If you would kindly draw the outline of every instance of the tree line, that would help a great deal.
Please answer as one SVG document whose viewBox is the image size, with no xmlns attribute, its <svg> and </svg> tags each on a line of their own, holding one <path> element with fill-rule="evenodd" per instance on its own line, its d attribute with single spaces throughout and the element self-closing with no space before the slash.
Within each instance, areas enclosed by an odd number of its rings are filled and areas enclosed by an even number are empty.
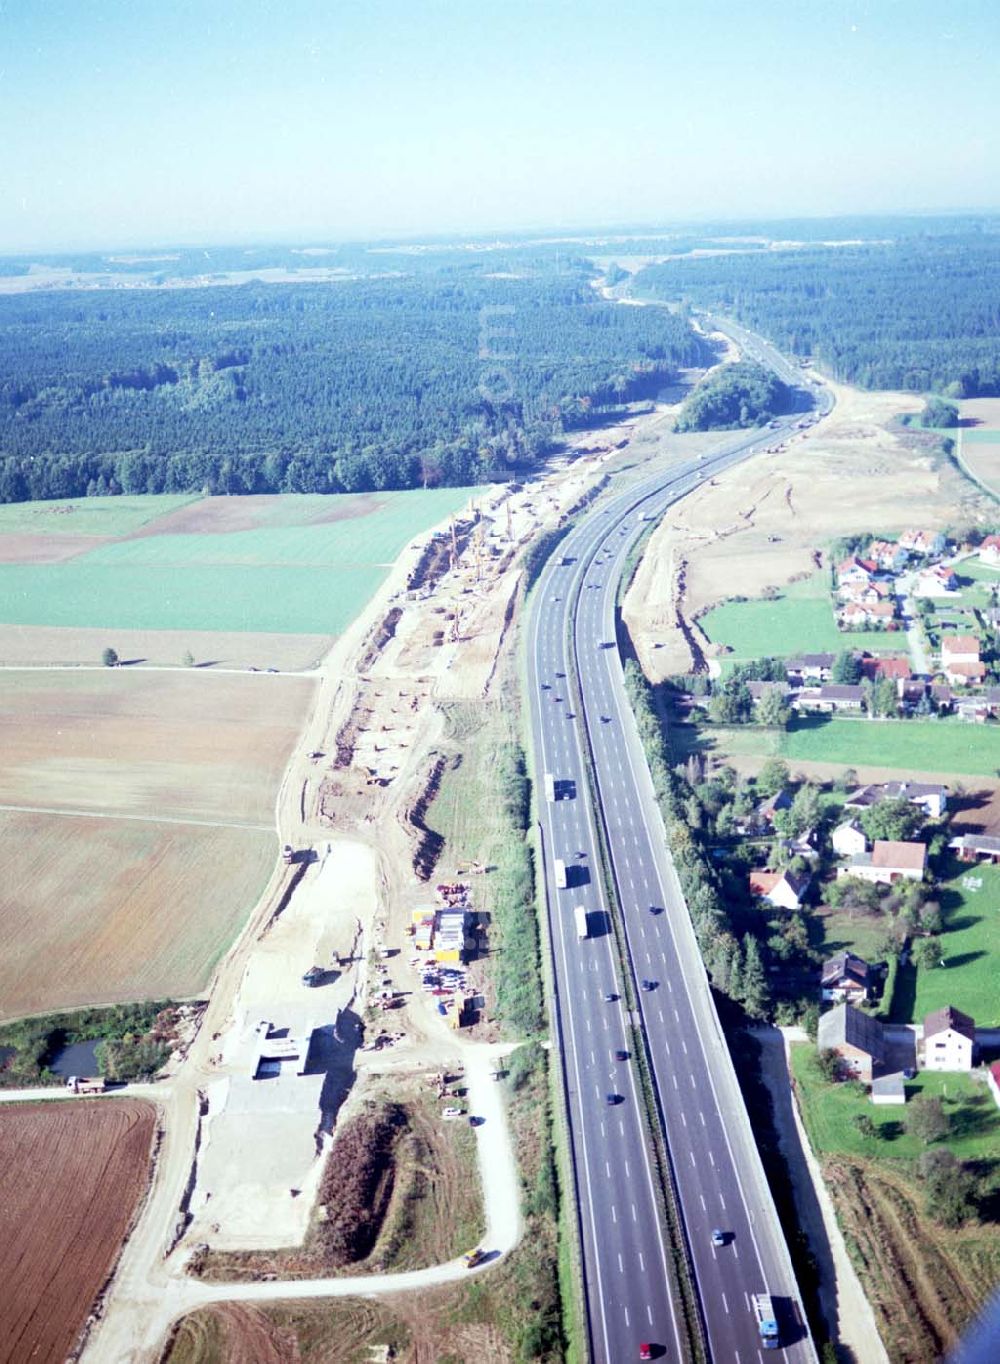
<svg viewBox="0 0 1000 1364">
<path fill-rule="evenodd" d="M 441 484 L 466 485 L 533 463 L 572 428 L 591 424 L 628 401 L 652 398 L 680 367 L 705 361 L 705 346 L 684 319 L 659 310 L 620 307 L 594 295 L 589 266 L 533 265 L 489 275 L 481 268 L 312 285 L 103 290 L 0 297 L 0 501 L 119 493 L 207 491 L 222 493 L 359 491 Z"/>
</svg>

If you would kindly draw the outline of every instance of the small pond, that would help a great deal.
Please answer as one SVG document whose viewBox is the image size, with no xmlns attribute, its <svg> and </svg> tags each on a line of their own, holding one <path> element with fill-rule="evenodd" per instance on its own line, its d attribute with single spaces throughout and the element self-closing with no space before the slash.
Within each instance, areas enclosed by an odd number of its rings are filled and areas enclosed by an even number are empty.
<svg viewBox="0 0 1000 1364">
<path fill-rule="evenodd" d="M 96 1056 L 96 1049 L 102 1039 L 93 1039 L 69 1045 L 57 1053 L 49 1063 L 48 1069 L 54 1073 L 63 1077 L 75 1076 L 90 1077 L 99 1074 Z"/>
</svg>

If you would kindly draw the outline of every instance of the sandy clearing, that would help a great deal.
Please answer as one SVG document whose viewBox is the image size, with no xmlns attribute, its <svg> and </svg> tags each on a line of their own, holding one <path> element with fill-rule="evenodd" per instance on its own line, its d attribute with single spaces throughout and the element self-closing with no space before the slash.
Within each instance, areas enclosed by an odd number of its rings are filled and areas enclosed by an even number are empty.
<svg viewBox="0 0 1000 1364">
<path fill-rule="evenodd" d="M 372 495 L 333 497 L 328 508 L 321 506 L 319 497 L 311 495 L 297 501 L 296 497 L 275 495 L 217 496 L 206 497 L 159 518 L 123 539 L 133 539 L 168 534 L 221 534 L 296 524 L 322 524 L 366 516 L 380 507 L 386 499 Z M 302 515 L 295 515 L 298 507 Z"/>
<path fill-rule="evenodd" d="M 655 681 L 692 668 L 692 652 L 677 619 L 678 609 L 688 626 L 709 607 L 735 595 L 754 597 L 812 570 L 827 541 L 837 536 L 867 530 L 898 531 L 913 523 L 938 528 L 961 521 L 990 522 L 995 507 L 948 462 L 909 448 L 889 424 L 899 413 L 918 410 L 921 401 L 909 393 L 868 393 L 830 382 L 838 403 L 830 417 L 787 440 L 778 454 L 761 454 L 718 476 L 668 512 L 650 542 L 625 601 L 624 615 L 645 672 Z M 703 637 L 700 642 L 708 657 L 715 651 Z"/>
</svg>

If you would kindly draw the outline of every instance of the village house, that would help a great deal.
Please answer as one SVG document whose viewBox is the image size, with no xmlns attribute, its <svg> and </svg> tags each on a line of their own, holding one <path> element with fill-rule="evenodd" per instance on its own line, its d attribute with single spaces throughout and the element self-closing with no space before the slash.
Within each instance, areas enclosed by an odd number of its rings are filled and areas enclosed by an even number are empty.
<svg viewBox="0 0 1000 1364">
<path fill-rule="evenodd" d="M 989 535 L 980 543 L 978 554 L 980 561 L 992 567 L 1000 567 L 1000 535 Z"/>
<path fill-rule="evenodd" d="M 972 1069 L 976 1048 L 975 1025 L 972 1018 L 951 1006 L 946 1006 L 925 1016 L 923 1028 L 923 1064 L 925 1069 L 941 1071 L 968 1071 Z"/>
<path fill-rule="evenodd" d="M 941 640 L 941 669 L 948 681 L 954 685 L 967 685 L 973 682 L 981 682 L 986 674 L 986 667 L 980 660 L 980 642 L 973 634 L 945 634 Z"/>
<path fill-rule="evenodd" d="M 823 1001 L 846 1001 L 858 1004 L 863 1003 L 874 994 L 876 971 L 863 959 L 845 950 L 828 959 L 823 965 L 821 979 L 821 993 Z"/>
<path fill-rule="evenodd" d="M 853 854 L 847 863 L 838 867 L 838 879 L 848 876 L 879 884 L 893 884 L 900 880 L 920 881 L 924 875 L 926 864 L 926 846 L 921 842 L 905 841 L 875 840 L 870 852 L 861 852 Z"/>
<path fill-rule="evenodd" d="M 877 566 L 874 561 L 862 559 L 852 555 L 837 566 L 837 581 L 838 587 L 848 583 L 868 584 L 877 572 Z"/>
<path fill-rule="evenodd" d="M 775 692 L 783 698 L 788 696 L 790 689 L 789 685 L 786 681 L 772 680 L 752 680 L 746 684 L 752 701 L 755 706 L 767 695 Z"/>
<path fill-rule="evenodd" d="M 955 852 L 962 862 L 987 862 L 993 864 L 1000 862 L 1000 837 L 978 833 L 966 833 L 950 840 L 948 847 Z"/>
<path fill-rule="evenodd" d="M 859 825 L 853 821 L 848 821 L 839 825 L 833 832 L 831 839 L 833 849 L 840 857 L 850 857 L 857 853 L 862 853 L 868 850 L 868 839 Z"/>
<path fill-rule="evenodd" d="M 796 836 L 783 840 L 781 846 L 790 858 L 800 857 L 810 861 L 818 860 L 820 839 L 815 829 L 809 828 Z"/>
<path fill-rule="evenodd" d="M 911 677 L 911 666 L 908 658 L 904 656 L 877 657 L 866 654 L 860 661 L 863 676 L 873 682 L 887 678 L 894 681 L 908 681 Z"/>
<path fill-rule="evenodd" d="M 956 593 L 959 586 L 958 578 L 953 568 L 942 564 L 938 564 L 924 570 L 918 575 L 913 590 L 914 595 L 924 597 L 941 597 Z"/>
<path fill-rule="evenodd" d="M 922 808 L 929 818 L 940 818 L 947 808 L 948 790 L 946 785 L 938 783 L 923 783 L 911 781 L 896 781 L 883 783 L 873 783 L 858 788 L 847 796 L 844 803 L 844 811 L 865 809 L 888 799 L 893 800 L 904 799 Z"/>
<path fill-rule="evenodd" d="M 836 656 L 832 653 L 814 653 L 791 657 L 786 660 L 786 677 L 791 684 L 799 685 L 807 681 L 829 681 Z"/>
<path fill-rule="evenodd" d="M 861 685 L 839 684 L 825 684 L 819 687 L 805 687 L 794 693 L 791 698 L 793 706 L 799 710 L 821 713 L 828 713 L 836 711 L 851 711 L 860 712 L 863 708 L 865 692 Z"/>
<path fill-rule="evenodd" d="M 928 685 L 922 678 L 897 679 L 897 693 L 901 709 L 906 713 L 911 714 L 924 702 L 928 695 Z"/>
<path fill-rule="evenodd" d="M 773 823 L 774 815 L 780 810 L 790 809 L 793 797 L 788 791 L 783 789 L 761 802 L 755 809 L 751 818 L 752 824 L 758 829 L 765 832 L 769 831 Z"/>
<path fill-rule="evenodd" d="M 811 883 L 811 876 L 787 871 L 780 873 L 768 871 L 756 871 L 749 874 L 749 887 L 752 895 L 762 898 L 775 907 L 790 910 L 801 908 L 802 900 Z"/>
<path fill-rule="evenodd" d="M 876 580 L 865 583 L 849 582 L 838 586 L 837 595 L 841 602 L 863 605 L 871 605 L 887 600 L 893 596 L 893 590 L 891 584 Z"/>
<path fill-rule="evenodd" d="M 818 1026 L 817 1043 L 820 1051 L 833 1051 L 840 1059 L 843 1067 L 859 1079 L 870 1082 L 874 1071 L 884 1063 L 885 1051 L 882 1025 L 874 1018 L 862 1012 L 846 1001 L 820 1016 Z"/>
<path fill-rule="evenodd" d="M 895 600 L 867 603 L 849 602 L 838 610 L 837 619 L 842 626 L 856 628 L 867 625 L 877 628 L 886 628 L 894 620 L 896 612 Z"/>
<path fill-rule="evenodd" d="M 947 547 L 947 541 L 945 536 L 942 532 L 919 529 L 915 530 L 908 529 L 899 536 L 899 545 L 913 554 L 925 557 L 933 557 L 943 554 Z"/>
<path fill-rule="evenodd" d="M 866 558 L 875 562 L 879 569 L 892 573 L 898 573 L 904 568 L 909 559 L 909 552 L 902 544 L 885 540 L 873 540 L 867 551 Z"/>
</svg>

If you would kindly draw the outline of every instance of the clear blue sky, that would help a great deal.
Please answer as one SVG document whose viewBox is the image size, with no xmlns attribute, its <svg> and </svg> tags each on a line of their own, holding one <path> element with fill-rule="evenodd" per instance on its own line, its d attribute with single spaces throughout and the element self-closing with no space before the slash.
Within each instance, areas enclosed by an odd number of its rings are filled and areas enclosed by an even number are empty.
<svg viewBox="0 0 1000 1364">
<path fill-rule="evenodd" d="M 292 240 L 684 219 L 1000 207 L 1000 0 L 447 0 L 0 0 L 0 251 L 221 241 Z"/>
</svg>

